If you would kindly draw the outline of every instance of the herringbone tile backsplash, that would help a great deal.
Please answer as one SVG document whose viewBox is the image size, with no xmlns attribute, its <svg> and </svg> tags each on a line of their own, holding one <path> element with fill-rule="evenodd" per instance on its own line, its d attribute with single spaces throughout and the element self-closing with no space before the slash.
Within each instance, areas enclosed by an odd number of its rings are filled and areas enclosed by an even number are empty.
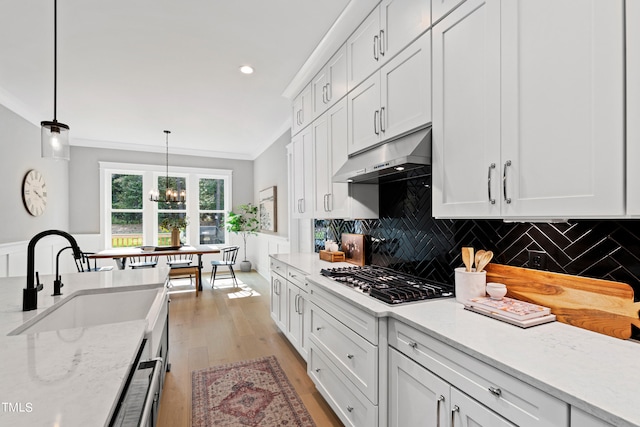
<svg viewBox="0 0 640 427">
<path fill-rule="evenodd" d="M 499 220 L 436 220 L 431 217 L 431 204 L 430 176 L 380 185 L 380 219 L 348 221 L 340 220 L 315 220 L 316 251 L 322 248 L 326 238 L 339 241 L 342 233 L 361 233 L 371 237 L 371 262 L 435 280 L 453 283 L 453 272 L 455 267 L 461 266 L 460 247 L 465 246 L 494 251 L 494 262 L 513 266 L 529 267 L 529 250 L 544 251 L 547 255 L 546 269 L 551 271 L 624 282 L 629 284 L 635 289 L 636 301 L 640 295 L 640 220 L 577 220 L 566 223 L 506 223 Z"/>
</svg>

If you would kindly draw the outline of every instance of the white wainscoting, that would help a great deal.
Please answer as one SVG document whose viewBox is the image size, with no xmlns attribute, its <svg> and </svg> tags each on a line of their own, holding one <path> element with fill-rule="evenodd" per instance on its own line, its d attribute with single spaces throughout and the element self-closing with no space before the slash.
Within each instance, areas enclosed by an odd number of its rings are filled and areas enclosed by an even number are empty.
<svg viewBox="0 0 640 427">
<path fill-rule="evenodd" d="M 15 242 L 0 244 L 0 277 L 5 277 L 26 276 L 27 270 L 27 255 L 28 241 Z M 70 245 L 65 239 L 58 236 L 47 236 L 42 239 L 36 244 L 35 251 L 35 270 L 42 276 L 56 273 L 55 272 L 56 257 L 60 249 Z M 87 252 L 94 252 L 99 250 L 100 246 L 100 235 L 94 234 L 77 235 L 73 235 L 82 251 Z M 60 255 L 59 272 L 63 274 L 77 271 L 73 258 L 71 250 L 67 250 Z"/>
<path fill-rule="evenodd" d="M 250 259 L 255 259 L 256 261 L 253 268 L 262 276 L 266 279 L 270 281 L 270 255 L 280 253 L 290 253 L 290 243 L 287 238 L 268 234 L 261 233 L 254 237 L 250 247 L 255 248 L 250 257 Z"/>
</svg>

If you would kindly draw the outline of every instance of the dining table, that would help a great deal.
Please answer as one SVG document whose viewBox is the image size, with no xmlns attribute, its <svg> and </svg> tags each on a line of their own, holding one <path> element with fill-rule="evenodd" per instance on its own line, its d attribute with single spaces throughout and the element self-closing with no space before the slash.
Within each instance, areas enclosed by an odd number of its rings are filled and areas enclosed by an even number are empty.
<svg viewBox="0 0 640 427">
<path fill-rule="evenodd" d="M 212 245 L 186 245 L 182 246 L 152 246 L 126 247 L 106 249 L 86 256 L 90 259 L 114 259 L 119 269 L 124 270 L 126 266 L 127 259 L 132 257 L 147 256 L 166 256 L 193 255 L 197 255 L 197 265 L 199 290 L 202 291 L 202 255 L 220 253 L 220 249 L 216 246 Z"/>
</svg>

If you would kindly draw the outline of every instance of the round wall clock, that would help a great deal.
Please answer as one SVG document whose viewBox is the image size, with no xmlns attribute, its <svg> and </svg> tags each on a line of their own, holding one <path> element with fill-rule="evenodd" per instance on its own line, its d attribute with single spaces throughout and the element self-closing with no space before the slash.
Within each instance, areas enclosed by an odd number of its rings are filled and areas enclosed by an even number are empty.
<svg viewBox="0 0 640 427">
<path fill-rule="evenodd" d="M 25 208 L 32 216 L 38 216 L 45 212 L 47 204 L 47 189 L 44 177 L 39 171 L 33 169 L 28 171 L 24 178 L 22 185 L 22 196 Z"/>
</svg>

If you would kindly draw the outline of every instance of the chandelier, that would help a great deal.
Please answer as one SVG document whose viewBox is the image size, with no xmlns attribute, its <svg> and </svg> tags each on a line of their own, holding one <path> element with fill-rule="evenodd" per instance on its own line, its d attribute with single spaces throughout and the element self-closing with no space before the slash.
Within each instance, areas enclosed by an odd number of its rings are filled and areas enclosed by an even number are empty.
<svg viewBox="0 0 640 427">
<path fill-rule="evenodd" d="M 53 121 L 41 121 L 41 156 L 44 158 L 49 158 L 66 160 L 70 160 L 69 131 L 69 126 L 56 120 L 57 106 L 57 0 L 54 3 L 54 96 Z"/>
<path fill-rule="evenodd" d="M 168 171 L 169 165 L 168 137 L 171 132 L 168 130 L 163 130 L 166 135 L 166 170 L 165 181 L 166 189 L 162 198 L 158 189 L 154 189 L 149 192 L 149 200 L 153 202 L 168 203 L 184 203 L 186 199 L 186 192 L 184 189 L 179 192 L 169 186 L 169 175 Z"/>
</svg>

